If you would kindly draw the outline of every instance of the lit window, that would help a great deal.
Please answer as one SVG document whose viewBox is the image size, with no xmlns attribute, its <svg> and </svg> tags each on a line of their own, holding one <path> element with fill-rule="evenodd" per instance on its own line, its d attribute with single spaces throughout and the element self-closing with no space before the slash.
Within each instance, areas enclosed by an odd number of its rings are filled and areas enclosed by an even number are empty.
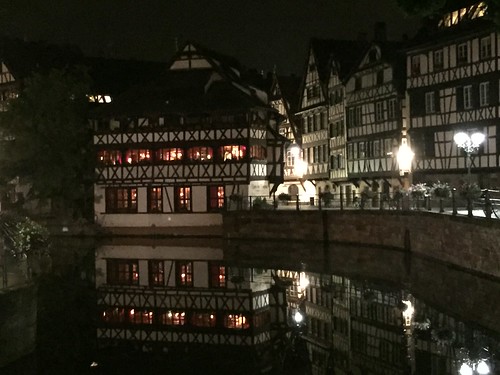
<svg viewBox="0 0 500 375">
<path fill-rule="evenodd" d="M 188 150 L 187 156 L 188 155 L 189 160 L 202 161 L 209 161 L 213 159 L 213 151 L 211 147 L 193 147 Z"/>
<path fill-rule="evenodd" d="M 175 211 L 178 212 L 191 212 L 192 208 L 191 207 L 191 188 L 189 187 L 176 187 L 175 190 L 174 203 Z"/>
<path fill-rule="evenodd" d="M 102 150 L 98 151 L 98 163 L 102 165 L 118 165 L 122 164 L 122 154 L 120 150 Z"/>
<path fill-rule="evenodd" d="M 210 263 L 210 287 L 217 288 L 223 288 L 227 286 L 226 271 L 226 267 L 219 264 Z"/>
<path fill-rule="evenodd" d="M 238 145 L 233 145 L 229 146 L 223 146 L 220 148 L 222 160 L 225 161 L 239 160 L 243 159 L 246 155 L 246 146 Z"/>
<path fill-rule="evenodd" d="M 224 327 L 231 329 L 248 329 L 249 327 L 249 323 L 246 317 L 242 314 L 229 314 L 224 316 Z"/>
<path fill-rule="evenodd" d="M 164 262 L 161 260 L 149 260 L 148 264 L 149 280 L 149 285 L 152 286 L 163 286 L 164 284 Z"/>
<path fill-rule="evenodd" d="M 106 188 L 106 213 L 133 213 L 137 212 L 137 188 L 110 188 Z"/>
<path fill-rule="evenodd" d="M 180 286 L 186 286 L 190 287 L 193 286 L 193 263 L 189 261 L 177 261 L 176 264 L 176 273 L 177 285 Z"/>
<path fill-rule="evenodd" d="M 139 268 L 137 260 L 121 259 L 111 259 L 107 261 L 107 283 L 113 285 L 138 285 L 139 281 Z"/>
<path fill-rule="evenodd" d="M 124 323 L 126 320 L 126 313 L 124 308 L 109 308 L 105 310 L 104 310 L 101 315 L 101 320 L 108 323 Z"/>
<path fill-rule="evenodd" d="M 169 162 L 173 161 L 182 160 L 183 154 L 183 150 L 179 148 L 162 148 L 157 150 L 155 154 L 157 162 L 158 161 L 162 161 Z"/>
<path fill-rule="evenodd" d="M 225 191 L 224 186 L 208 186 L 208 207 L 209 211 L 217 211 L 224 208 L 225 204 Z"/>
<path fill-rule="evenodd" d="M 153 312 L 149 310 L 135 309 L 133 308 L 129 310 L 128 316 L 128 320 L 130 323 L 139 324 L 153 324 Z"/>
<path fill-rule="evenodd" d="M 159 320 L 161 324 L 178 326 L 185 325 L 186 321 L 186 312 L 172 311 L 169 310 L 161 314 Z"/>
<path fill-rule="evenodd" d="M 160 187 L 149 187 L 148 192 L 148 212 L 153 213 L 160 213 L 163 211 L 162 200 L 162 188 Z"/>
<path fill-rule="evenodd" d="M 191 323 L 193 326 L 200 327 L 215 327 L 216 323 L 216 315 L 212 312 L 207 312 L 203 313 L 195 312 L 191 317 Z"/>
<path fill-rule="evenodd" d="M 128 164 L 135 164 L 143 162 L 147 162 L 151 161 L 151 151 L 148 149 L 134 149 L 130 150 L 127 150 L 125 159 Z"/>
</svg>

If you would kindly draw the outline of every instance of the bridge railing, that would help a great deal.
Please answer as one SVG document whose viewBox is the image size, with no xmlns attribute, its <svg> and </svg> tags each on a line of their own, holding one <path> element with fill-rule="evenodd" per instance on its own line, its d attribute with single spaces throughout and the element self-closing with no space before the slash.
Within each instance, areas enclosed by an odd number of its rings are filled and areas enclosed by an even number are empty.
<svg viewBox="0 0 500 375">
<path fill-rule="evenodd" d="M 374 192 L 369 194 L 354 193 L 348 196 L 340 193 L 330 193 L 311 196 L 306 199 L 295 196 L 288 199 L 280 199 L 276 196 L 227 197 L 225 201 L 225 209 L 230 211 L 241 210 L 257 210 L 261 209 L 270 210 L 412 210 L 425 211 L 444 214 L 491 218 L 496 219 L 500 217 L 500 191 L 484 189 L 480 197 L 473 199 L 466 198 L 453 189 L 449 197 L 445 198 L 439 198 L 431 194 L 424 194 L 420 196 L 412 196 L 411 194 Z"/>
</svg>

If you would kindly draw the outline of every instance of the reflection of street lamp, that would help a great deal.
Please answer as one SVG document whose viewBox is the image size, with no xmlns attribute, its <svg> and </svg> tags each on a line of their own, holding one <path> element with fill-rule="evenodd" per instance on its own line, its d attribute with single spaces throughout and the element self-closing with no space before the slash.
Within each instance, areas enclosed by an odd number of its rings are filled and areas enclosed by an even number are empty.
<svg viewBox="0 0 500 375">
<path fill-rule="evenodd" d="M 474 375 L 472 374 L 485 375 L 490 374 L 490 369 L 487 363 L 483 360 L 479 360 L 478 362 L 463 362 L 459 370 L 459 374 L 462 375 Z"/>
<path fill-rule="evenodd" d="M 485 134 L 478 132 L 476 132 L 469 136 L 466 132 L 459 132 L 454 135 L 454 140 L 458 147 L 463 149 L 466 154 L 467 173 L 469 184 L 471 181 L 471 171 L 472 157 L 472 153 L 478 150 L 479 146 L 483 143 L 485 139 Z"/>
</svg>

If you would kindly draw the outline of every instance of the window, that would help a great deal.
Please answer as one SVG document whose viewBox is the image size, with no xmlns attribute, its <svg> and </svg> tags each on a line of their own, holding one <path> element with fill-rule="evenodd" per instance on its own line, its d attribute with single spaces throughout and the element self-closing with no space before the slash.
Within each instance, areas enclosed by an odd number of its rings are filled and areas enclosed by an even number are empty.
<svg viewBox="0 0 500 375">
<path fill-rule="evenodd" d="M 375 103 L 375 121 L 383 121 L 384 119 L 384 102 L 382 101 L 380 101 Z"/>
<path fill-rule="evenodd" d="M 188 159 L 195 161 L 208 161 L 213 159 L 213 149 L 210 147 L 193 147 L 189 149 L 188 150 L 187 155 Z"/>
<path fill-rule="evenodd" d="M 163 286 L 164 284 L 164 262 L 161 260 L 149 260 L 148 263 L 149 285 L 152 286 Z"/>
<path fill-rule="evenodd" d="M 250 158 L 258 160 L 266 160 L 267 157 L 266 152 L 266 148 L 262 146 L 258 145 L 254 145 L 250 147 Z"/>
<path fill-rule="evenodd" d="M 214 263 L 210 263 L 209 274 L 209 278 L 210 287 L 215 288 L 224 288 L 227 286 L 226 271 L 226 267 L 219 264 Z"/>
<path fill-rule="evenodd" d="M 151 151 L 148 149 L 132 149 L 126 151 L 126 155 L 125 159 L 128 164 L 135 164 L 140 163 L 147 162 L 151 161 Z"/>
<path fill-rule="evenodd" d="M 313 99 L 319 97 L 319 86 L 315 85 L 307 87 L 307 99 Z"/>
<path fill-rule="evenodd" d="M 113 285 L 138 285 L 139 281 L 139 268 L 137 260 L 121 259 L 111 259 L 106 262 L 107 272 L 107 283 Z"/>
<path fill-rule="evenodd" d="M 183 150 L 179 148 L 162 148 L 157 150 L 155 155 L 157 161 L 172 162 L 170 161 L 182 160 L 183 154 Z"/>
<path fill-rule="evenodd" d="M 482 38 L 480 41 L 480 58 L 483 59 L 491 58 L 492 54 L 491 39 L 489 35 L 488 37 Z"/>
<path fill-rule="evenodd" d="M 103 311 L 101 317 L 102 321 L 109 323 L 125 323 L 126 321 L 126 312 L 125 308 L 120 308 L 116 307 L 118 308 L 109 308 Z"/>
<path fill-rule="evenodd" d="M 378 70 L 376 74 L 376 84 L 378 85 L 382 85 L 384 82 L 384 71 L 382 70 Z"/>
<path fill-rule="evenodd" d="M 389 99 L 388 102 L 388 118 L 391 119 L 395 119 L 397 116 L 397 109 L 396 105 L 397 103 L 396 99 Z"/>
<path fill-rule="evenodd" d="M 225 191 L 224 186 L 209 186 L 207 187 L 208 191 L 208 210 L 211 211 L 217 211 L 224 208 L 225 202 Z"/>
<path fill-rule="evenodd" d="M 162 200 L 162 188 L 160 187 L 149 187 L 148 190 L 148 212 L 151 213 L 160 213 L 163 211 Z"/>
<path fill-rule="evenodd" d="M 175 190 L 174 203 L 174 207 L 176 212 L 190 212 L 192 211 L 191 202 L 191 187 L 187 187 L 185 186 L 183 187 L 176 187 Z"/>
<path fill-rule="evenodd" d="M 137 188 L 106 188 L 106 213 L 137 213 Z"/>
<path fill-rule="evenodd" d="M 457 46 L 457 63 L 459 64 L 463 64 L 468 62 L 468 47 L 466 43 L 464 43 Z"/>
<path fill-rule="evenodd" d="M 135 309 L 131 308 L 128 314 L 128 320 L 130 323 L 139 324 L 153 324 L 153 312 L 149 310 L 137 309 Z"/>
<path fill-rule="evenodd" d="M 425 93 L 425 112 L 428 114 L 437 112 L 436 111 L 436 97 L 435 92 L 429 92 Z"/>
<path fill-rule="evenodd" d="M 177 311 L 173 311 L 169 310 L 160 314 L 159 319 L 160 323 L 164 325 L 169 325 L 180 326 L 185 325 L 186 321 L 186 314 L 185 312 Z"/>
<path fill-rule="evenodd" d="M 360 106 L 355 106 L 357 107 L 352 107 L 348 108 L 347 116 L 348 126 L 358 126 L 362 125 L 362 107 Z"/>
<path fill-rule="evenodd" d="M 412 56 L 411 61 L 411 75 L 419 75 L 420 73 L 420 56 L 418 55 L 416 56 Z"/>
<path fill-rule="evenodd" d="M 230 146 L 222 146 L 220 149 L 220 154 L 223 161 L 240 160 L 246 157 L 246 146 L 238 145 L 232 145 Z"/>
<path fill-rule="evenodd" d="M 224 327 L 231 329 L 248 329 L 249 327 L 249 323 L 246 317 L 242 314 L 229 314 L 224 316 Z"/>
<path fill-rule="evenodd" d="M 444 68 L 443 54 L 443 50 L 441 49 L 439 50 L 434 51 L 433 56 L 433 64 L 434 70 L 440 70 Z"/>
<path fill-rule="evenodd" d="M 193 286 L 193 263 L 190 261 L 176 261 L 176 274 L 177 286 L 189 287 Z"/>
<path fill-rule="evenodd" d="M 200 327 L 215 327 L 216 323 L 216 317 L 215 313 L 211 312 L 195 312 L 191 317 L 191 323 L 193 326 Z"/>
<path fill-rule="evenodd" d="M 99 151 L 98 152 L 98 160 L 99 164 L 104 165 L 118 165 L 122 164 L 122 154 L 120 150 L 101 150 Z"/>
<path fill-rule="evenodd" d="M 472 86 L 470 85 L 463 87 L 463 107 L 464 109 L 468 109 L 472 108 Z"/>
<path fill-rule="evenodd" d="M 361 77 L 355 77 L 355 88 L 353 89 L 358 90 L 360 90 L 362 88 L 362 84 Z"/>
<path fill-rule="evenodd" d="M 479 102 L 480 106 L 486 106 L 490 104 L 489 93 L 489 82 L 481 82 L 479 86 Z"/>
</svg>

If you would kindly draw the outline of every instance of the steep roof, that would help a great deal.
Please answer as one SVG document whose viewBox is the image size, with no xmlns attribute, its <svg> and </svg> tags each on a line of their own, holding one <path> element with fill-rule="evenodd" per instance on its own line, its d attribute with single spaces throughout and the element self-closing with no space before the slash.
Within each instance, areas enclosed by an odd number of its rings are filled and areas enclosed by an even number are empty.
<svg viewBox="0 0 500 375">
<path fill-rule="evenodd" d="M 217 111 L 230 111 L 245 110 L 251 107 L 267 107 L 267 96 L 257 88 L 244 81 L 241 77 L 236 60 L 225 57 L 189 41 L 176 55 L 168 65 L 170 68 L 150 81 L 132 87 L 126 92 L 111 103 L 97 109 L 94 113 L 95 117 L 105 116 L 109 117 L 118 116 L 137 116 L 158 115 L 164 113 L 199 113 Z"/>
<path fill-rule="evenodd" d="M 313 38 L 311 41 L 311 48 L 315 58 L 319 76 L 321 81 L 325 82 L 329 79 L 331 66 L 333 62 L 337 67 L 339 76 L 342 81 L 348 74 L 351 70 L 359 64 L 360 60 L 370 45 L 367 41 L 361 40 L 343 40 L 323 39 Z"/>
</svg>

